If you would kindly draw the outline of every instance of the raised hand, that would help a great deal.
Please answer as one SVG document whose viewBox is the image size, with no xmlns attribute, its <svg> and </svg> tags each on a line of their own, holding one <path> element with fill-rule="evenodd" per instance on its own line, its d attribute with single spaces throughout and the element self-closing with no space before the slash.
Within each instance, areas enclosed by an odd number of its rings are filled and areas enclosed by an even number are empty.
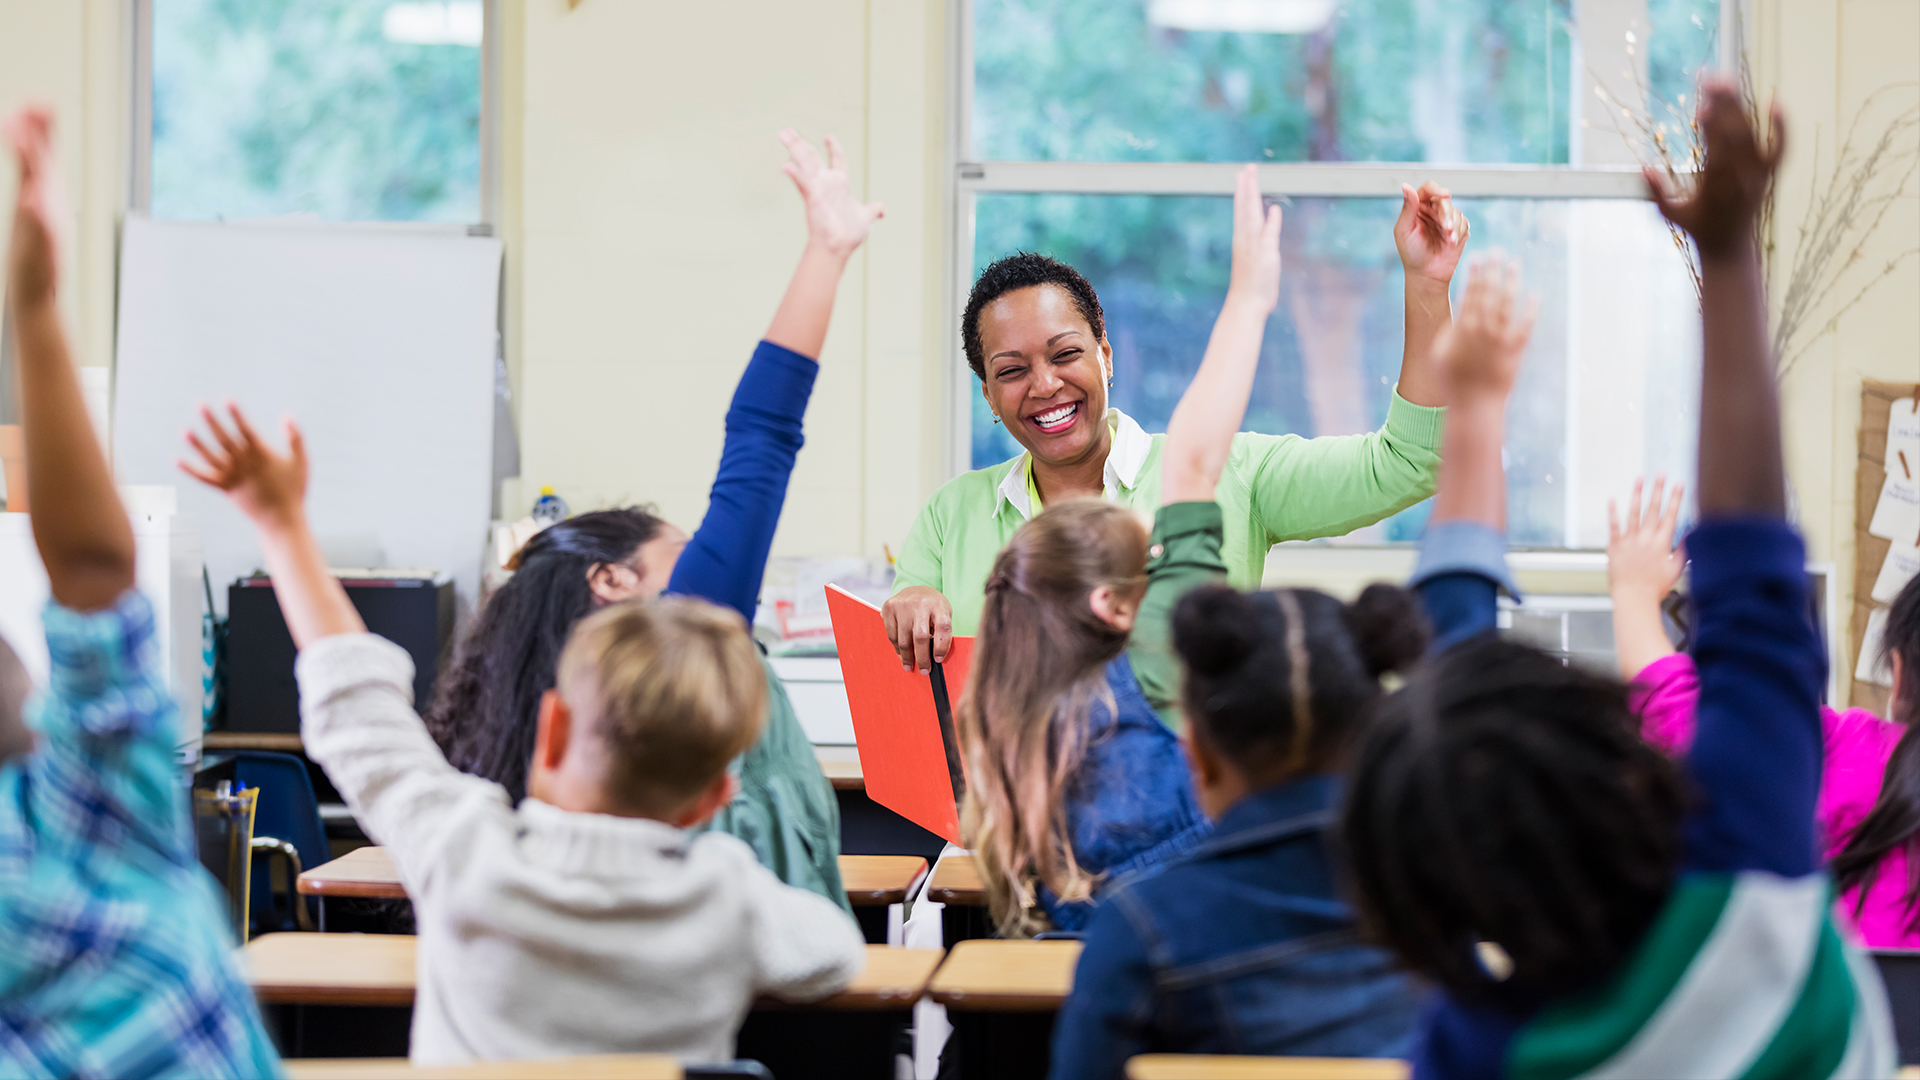
<svg viewBox="0 0 1920 1080">
<path fill-rule="evenodd" d="M 263 531 L 301 520 L 309 467 L 300 430 L 290 418 L 282 423 L 289 451 L 279 455 L 258 435 L 236 404 L 227 404 L 232 429 L 230 433 L 212 408 L 201 406 L 200 414 L 215 445 L 211 446 L 190 429 L 184 437 L 198 454 L 198 464 L 182 458 L 177 467 L 196 479 L 227 494 L 244 515 Z"/>
<path fill-rule="evenodd" d="M 1257 166 L 1249 164 L 1238 173 L 1234 202 L 1234 226 L 1229 291 L 1229 300 L 1237 297 L 1258 305 L 1266 312 L 1271 312 L 1278 302 L 1282 265 L 1279 243 L 1282 227 L 1282 211 L 1278 205 L 1264 207 L 1258 184 Z"/>
<path fill-rule="evenodd" d="M 1769 111 L 1770 137 L 1763 146 L 1734 85 L 1724 79 L 1702 78 L 1697 122 L 1706 143 L 1705 164 L 1691 192 L 1683 197 L 1671 190 L 1664 179 L 1651 168 L 1644 170 L 1654 200 L 1666 218 L 1692 235 L 1703 258 L 1711 258 L 1736 253 L 1753 242 L 1753 224 L 1785 148 L 1784 118 L 1777 105 Z"/>
<path fill-rule="evenodd" d="M 55 292 L 60 231 L 65 220 L 52 147 L 53 113 L 44 106 L 27 106 L 8 118 L 1 126 L 19 164 L 19 185 L 9 248 L 7 279 L 13 303 L 22 308 L 51 303 Z"/>
<path fill-rule="evenodd" d="M 1609 501 L 1608 583 L 1617 605 L 1624 599 L 1657 605 L 1678 582 L 1685 566 L 1684 548 L 1675 546 L 1674 536 L 1683 500 L 1684 486 L 1676 483 L 1668 496 L 1665 475 L 1656 476 L 1649 500 L 1642 511 L 1643 480 L 1635 480 L 1624 523 L 1614 500 Z"/>
<path fill-rule="evenodd" d="M 1403 207 L 1393 229 L 1395 242 L 1408 279 L 1420 278 L 1445 284 L 1451 281 L 1470 234 L 1470 222 L 1452 203 L 1449 191 L 1429 181 L 1417 189 L 1407 184 L 1402 185 Z"/>
<path fill-rule="evenodd" d="M 823 138 L 828 157 L 824 163 L 813 146 L 791 128 L 780 131 L 779 137 L 788 150 L 791 159 L 781 167 L 799 190 L 805 205 L 810 241 L 835 254 L 845 256 L 856 250 L 866 238 L 874 221 L 884 217 L 883 203 L 861 203 L 851 192 L 844 152 L 834 135 Z"/>
<path fill-rule="evenodd" d="M 1504 401 L 1516 379 L 1538 309 L 1538 298 L 1521 300 L 1518 265 L 1496 253 L 1476 262 L 1472 269 L 1459 317 L 1441 334 L 1435 346 L 1436 360 L 1454 403 L 1468 397 L 1489 396 Z"/>
</svg>

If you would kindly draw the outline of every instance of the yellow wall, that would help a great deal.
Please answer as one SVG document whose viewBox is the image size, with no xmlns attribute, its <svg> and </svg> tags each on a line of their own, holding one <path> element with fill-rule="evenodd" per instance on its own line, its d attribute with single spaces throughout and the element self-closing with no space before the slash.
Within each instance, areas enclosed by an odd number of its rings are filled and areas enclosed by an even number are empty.
<svg viewBox="0 0 1920 1080">
<path fill-rule="evenodd" d="M 946 243 L 947 12 L 940 0 L 744 0 L 740 3 L 658 5 L 619 0 L 499 0 L 500 228 L 509 252 L 508 343 L 523 445 L 523 506 L 540 484 L 554 484 L 580 507 L 648 500 L 685 525 L 698 521 L 719 449 L 724 402 L 777 301 L 805 235 L 797 201 L 780 171 L 779 127 L 841 137 L 866 196 L 886 200 L 889 214 L 845 278 L 776 552 L 878 554 L 883 543 L 897 546 L 922 496 L 946 477 L 946 344 L 951 340 Z M 111 349 L 114 221 L 124 200 L 129 99 L 123 0 L 0 0 L 0 108 L 33 94 L 59 106 L 75 216 L 75 282 L 67 297 L 88 362 L 104 363 Z M 1920 3 L 1915 0 L 1757 0 L 1750 22 L 1760 85 L 1777 89 L 1794 125 L 1794 148 L 1783 178 L 1778 240 L 1790 252 L 1811 172 L 1815 136 L 1826 149 L 1869 92 L 1885 84 L 1920 81 Z M 1806 355 L 1786 382 L 1790 465 L 1815 558 L 1832 558 L 1850 588 L 1854 434 L 1861 377 L 1920 380 L 1920 260 L 1910 260 Z M 1909 198 L 1892 212 L 1871 253 L 1882 259 L 1920 245 L 1920 200 Z M 10 170 L 0 170 L 0 198 L 10 197 Z"/>
</svg>

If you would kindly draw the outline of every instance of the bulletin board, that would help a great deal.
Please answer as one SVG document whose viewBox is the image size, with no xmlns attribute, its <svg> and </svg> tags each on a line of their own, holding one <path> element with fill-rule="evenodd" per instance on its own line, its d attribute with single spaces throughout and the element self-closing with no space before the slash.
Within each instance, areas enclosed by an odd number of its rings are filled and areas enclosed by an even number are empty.
<svg viewBox="0 0 1920 1080">
<path fill-rule="evenodd" d="M 1894 541 L 1869 531 L 1887 482 L 1889 427 L 1894 404 L 1920 395 L 1920 383 L 1892 383 L 1863 380 L 1856 474 L 1854 555 L 1854 599 L 1850 622 L 1850 656 L 1856 665 L 1848 703 L 1855 707 L 1868 709 L 1885 716 L 1889 688 L 1857 678 L 1861 651 L 1874 610 L 1887 606 L 1871 596 Z M 1920 469 L 1920 462 L 1911 462 L 1908 467 Z"/>
</svg>

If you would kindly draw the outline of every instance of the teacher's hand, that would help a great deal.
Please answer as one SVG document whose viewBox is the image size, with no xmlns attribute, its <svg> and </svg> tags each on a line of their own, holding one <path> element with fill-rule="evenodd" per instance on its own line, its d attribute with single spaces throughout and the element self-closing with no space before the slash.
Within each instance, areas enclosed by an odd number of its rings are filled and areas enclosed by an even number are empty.
<svg viewBox="0 0 1920 1080">
<path fill-rule="evenodd" d="M 929 673 L 933 662 L 945 660 L 952 643 L 952 609 L 949 600 L 939 590 L 929 587 L 917 586 L 904 589 L 887 600 L 882 609 L 884 625 L 898 652 L 905 669 Z"/>
</svg>

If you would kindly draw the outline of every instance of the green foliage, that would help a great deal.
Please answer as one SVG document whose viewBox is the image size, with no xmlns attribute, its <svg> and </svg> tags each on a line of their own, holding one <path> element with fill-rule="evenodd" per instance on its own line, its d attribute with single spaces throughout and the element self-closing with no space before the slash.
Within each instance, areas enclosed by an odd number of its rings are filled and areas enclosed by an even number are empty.
<svg viewBox="0 0 1920 1080">
<path fill-rule="evenodd" d="M 480 55 L 476 47 L 391 43 L 381 33 L 387 0 L 155 0 L 154 51 L 153 214 L 165 218 L 231 218 L 309 212 L 328 220 L 477 221 L 479 214 Z"/>
</svg>

